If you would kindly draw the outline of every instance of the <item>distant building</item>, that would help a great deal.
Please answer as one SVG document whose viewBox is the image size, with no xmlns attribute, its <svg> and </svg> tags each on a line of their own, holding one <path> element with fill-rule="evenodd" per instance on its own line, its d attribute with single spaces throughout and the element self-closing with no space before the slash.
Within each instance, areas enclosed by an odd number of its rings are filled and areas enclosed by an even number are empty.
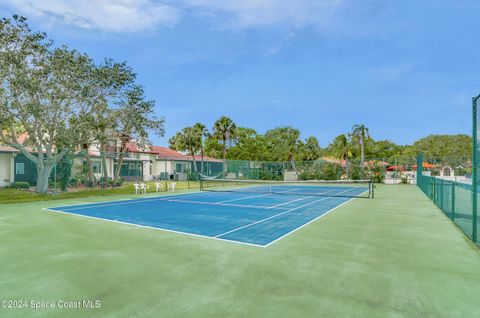
<svg viewBox="0 0 480 318">
<path fill-rule="evenodd" d="M 127 143 L 127 150 L 123 155 L 123 161 L 120 168 L 120 177 L 125 180 L 146 181 L 171 179 L 186 180 L 188 174 L 194 172 L 194 161 L 192 157 L 162 146 L 150 146 L 142 149 L 133 143 Z M 28 182 L 32 185 L 36 184 L 37 175 L 35 163 L 31 161 L 19 151 L 11 147 L 0 144 L 0 187 L 8 186 L 11 182 L 20 181 Z M 119 155 L 119 149 L 116 142 L 110 142 L 106 152 L 106 163 L 103 167 L 100 149 L 94 144 L 82 151 L 88 151 L 94 175 L 97 180 L 103 177 L 103 172 L 106 168 L 108 177 L 113 178 L 118 167 Z M 217 174 L 222 172 L 224 161 L 206 156 L 203 159 L 203 174 L 208 175 Z M 78 174 L 80 169 L 84 169 L 87 162 L 80 150 L 75 156 L 73 174 Z M 195 156 L 198 173 L 202 172 L 202 161 L 200 156 Z"/>
</svg>

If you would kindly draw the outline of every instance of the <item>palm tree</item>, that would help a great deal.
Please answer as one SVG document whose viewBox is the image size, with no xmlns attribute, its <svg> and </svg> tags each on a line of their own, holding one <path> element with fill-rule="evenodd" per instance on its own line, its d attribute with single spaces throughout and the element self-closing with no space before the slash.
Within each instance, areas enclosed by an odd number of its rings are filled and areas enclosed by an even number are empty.
<svg viewBox="0 0 480 318">
<path fill-rule="evenodd" d="M 222 141 L 222 146 L 223 160 L 225 161 L 226 157 L 226 153 L 227 143 L 232 139 L 235 134 L 236 128 L 236 124 L 229 118 L 225 116 L 224 115 L 214 123 L 213 131 L 213 135 L 218 139 Z"/>
<path fill-rule="evenodd" d="M 193 165 L 193 169 L 196 174 L 198 171 L 195 157 L 200 147 L 200 143 L 198 134 L 197 130 L 193 127 L 185 127 L 179 132 L 169 140 L 169 148 L 179 151 L 186 151 L 192 157 Z"/>
<path fill-rule="evenodd" d="M 349 172 L 349 159 L 352 155 L 351 151 L 349 150 L 350 146 L 349 139 L 346 134 L 341 134 L 334 139 L 333 144 L 333 149 L 335 156 L 339 159 L 345 160 L 346 166 L 346 174 L 348 180 Z"/>
<path fill-rule="evenodd" d="M 201 157 L 201 172 L 203 175 L 204 169 L 204 137 L 208 137 L 208 131 L 206 127 L 206 126 L 199 122 L 198 122 L 192 127 L 195 131 L 196 136 L 199 142 L 200 153 Z"/>
<path fill-rule="evenodd" d="M 301 148 L 301 142 L 299 139 L 300 135 L 300 131 L 290 126 L 286 126 L 282 127 L 278 127 L 270 130 L 264 135 L 269 142 L 272 153 L 276 153 L 279 157 L 273 157 L 274 159 L 282 161 L 286 160 L 290 162 L 293 170 L 298 174 L 295 163 L 295 155 L 299 152 L 299 148 Z"/>
<path fill-rule="evenodd" d="M 352 131 L 352 137 L 357 140 L 358 140 L 360 145 L 361 151 L 361 167 L 362 171 L 364 170 L 365 152 L 365 143 L 370 137 L 369 130 L 365 125 L 361 124 L 358 124 L 353 126 Z"/>
</svg>

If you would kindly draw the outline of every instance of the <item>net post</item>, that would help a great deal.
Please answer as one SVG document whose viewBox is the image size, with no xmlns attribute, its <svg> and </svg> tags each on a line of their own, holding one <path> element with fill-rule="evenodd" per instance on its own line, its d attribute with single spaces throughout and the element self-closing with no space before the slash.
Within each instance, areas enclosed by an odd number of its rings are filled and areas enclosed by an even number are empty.
<svg viewBox="0 0 480 318">
<path fill-rule="evenodd" d="M 472 241 L 475 242 L 477 241 L 477 207 L 478 201 L 477 195 L 478 185 L 478 171 L 477 167 L 478 161 L 478 152 L 477 119 L 477 105 L 480 95 L 472 98 L 472 113 L 473 117 L 472 130 L 473 149 L 472 158 Z"/>
<path fill-rule="evenodd" d="M 370 180 L 371 193 L 371 197 L 373 200 L 375 195 L 374 190 L 374 185 L 373 180 Z"/>
</svg>

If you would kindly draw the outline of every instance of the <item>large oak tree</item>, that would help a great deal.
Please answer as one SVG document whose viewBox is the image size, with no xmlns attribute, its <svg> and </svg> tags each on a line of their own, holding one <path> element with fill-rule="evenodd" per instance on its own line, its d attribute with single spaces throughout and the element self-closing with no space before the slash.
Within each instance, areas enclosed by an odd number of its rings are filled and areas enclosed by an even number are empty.
<svg viewBox="0 0 480 318">
<path fill-rule="evenodd" d="M 53 167 L 68 152 L 73 150 L 82 140 L 82 135 L 79 131 L 85 130 L 87 123 L 81 119 L 93 112 L 98 105 L 97 100 L 102 97 L 96 94 L 94 77 L 95 65 L 89 57 L 66 47 L 54 48 L 44 33 L 32 32 L 23 17 L 14 16 L 13 19 L 1 19 L 0 25 L 0 135 L 2 142 L 17 149 L 29 159 L 35 163 L 37 171 L 37 192 L 42 193 L 48 192 L 48 180 Z M 23 133 L 24 139 L 19 141 L 19 133 Z"/>
</svg>

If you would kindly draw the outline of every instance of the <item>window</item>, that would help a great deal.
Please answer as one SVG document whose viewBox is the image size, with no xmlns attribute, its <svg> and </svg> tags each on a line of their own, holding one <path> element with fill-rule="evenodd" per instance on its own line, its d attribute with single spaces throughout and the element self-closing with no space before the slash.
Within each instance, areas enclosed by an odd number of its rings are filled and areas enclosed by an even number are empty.
<svg viewBox="0 0 480 318">
<path fill-rule="evenodd" d="M 25 174 L 25 163 L 16 163 L 15 170 L 15 174 L 20 175 L 21 175 Z"/>
<path fill-rule="evenodd" d="M 176 163 L 176 167 L 175 170 L 177 173 L 181 173 L 185 172 L 186 168 L 186 164 L 184 163 Z"/>
<path fill-rule="evenodd" d="M 120 176 L 141 176 L 143 173 L 143 163 L 141 162 L 123 162 L 120 168 Z M 113 169 L 116 171 L 118 166 L 116 162 Z"/>
<path fill-rule="evenodd" d="M 92 161 L 92 167 L 93 173 L 101 173 L 102 171 L 101 166 L 101 162 L 99 161 Z"/>
</svg>

